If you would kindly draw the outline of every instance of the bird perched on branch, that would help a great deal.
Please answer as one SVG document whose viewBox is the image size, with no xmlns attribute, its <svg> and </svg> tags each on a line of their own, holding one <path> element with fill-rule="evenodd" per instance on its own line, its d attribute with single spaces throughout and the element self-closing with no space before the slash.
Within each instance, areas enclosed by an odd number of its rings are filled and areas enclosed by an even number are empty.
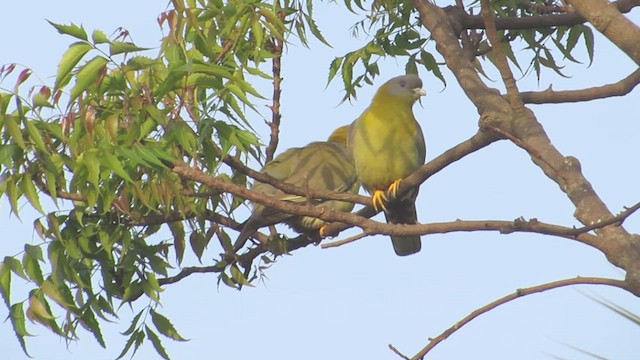
<svg viewBox="0 0 640 360">
<path fill-rule="evenodd" d="M 373 207 L 378 211 L 383 210 L 388 223 L 397 224 L 415 224 L 417 220 L 415 202 L 418 192 L 418 188 L 409 191 L 399 198 L 395 198 L 400 181 L 424 164 L 426 153 L 426 146 L 421 128 L 414 116 L 412 109 L 414 103 L 422 96 L 426 94 L 422 87 L 422 80 L 416 75 L 405 75 L 390 79 L 377 90 L 369 107 L 351 124 L 348 139 L 348 147 L 353 157 L 357 176 L 362 185 L 372 196 Z M 420 236 L 395 236 L 391 236 L 394 250 L 399 257 L 419 252 L 421 248 Z M 387 199 L 387 191 L 392 195 L 392 199 Z"/>
<path fill-rule="evenodd" d="M 359 187 L 351 156 L 346 148 L 347 133 L 349 125 L 336 129 L 330 136 L 327 141 L 313 142 L 303 147 L 289 149 L 277 156 L 263 167 L 261 172 L 284 182 L 313 190 L 323 190 L 339 192 L 348 192 L 357 194 Z M 254 202 L 251 216 L 245 223 L 234 247 L 238 251 L 255 231 L 262 227 L 283 222 L 299 233 L 303 233 L 312 238 L 319 238 L 321 227 L 325 225 L 324 221 L 316 218 L 285 213 L 279 210 L 269 208 Z M 287 194 L 269 184 L 256 181 L 251 190 L 273 196 L 280 200 L 303 204 L 308 201 L 306 197 Z M 355 205 L 349 202 L 333 200 L 325 200 L 312 203 L 341 211 L 350 212 Z"/>
</svg>

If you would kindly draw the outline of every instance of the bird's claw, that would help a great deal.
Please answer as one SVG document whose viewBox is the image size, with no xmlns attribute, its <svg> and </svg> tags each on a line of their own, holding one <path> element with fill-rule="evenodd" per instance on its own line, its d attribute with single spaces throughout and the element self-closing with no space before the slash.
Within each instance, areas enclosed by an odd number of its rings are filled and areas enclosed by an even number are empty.
<svg viewBox="0 0 640 360">
<path fill-rule="evenodd" d="M 387 209 L 385 204 L 387 200 L 386 194 L 385 191 L 381 190 L 375 190 L 373 194 L 372 195 L 372 203 L 373 207 L 376 211 L 380 211 L 382 210 L 386 212 L 387 212 Z"/>
<path fill-rule="evenodd" d="M 390 184 L 387 191 L 392 195 L 394 199 L 396 198 L 398 189 L 402 181 L 401 179 L 397 179 Z"/>
<path fill-rule="evenodd" d="M 325 230 L 326 225 L 324 225 L 319 228 L 318 232 L 321 238 L 325 238 L 326 237 Z"/>
</svg>

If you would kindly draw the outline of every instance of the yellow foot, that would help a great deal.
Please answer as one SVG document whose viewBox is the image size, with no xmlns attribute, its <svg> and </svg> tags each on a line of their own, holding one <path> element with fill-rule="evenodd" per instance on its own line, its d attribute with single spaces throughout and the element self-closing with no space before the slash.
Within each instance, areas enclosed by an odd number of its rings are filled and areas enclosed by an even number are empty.
<svg viewBox="0 0 640 360">
<path fill-rule="evenodd" d="M 402 180 L 400 179 L 398 179 L 396 180 L 390 184 L 387 191 L 392 195 L 395 200 L 396 197 L 398 188 Z"/>
<path fill-rule="evenodd" d="M 381 190 L 375 190 L 372 195 L 372 202 L 373 208 L 377 211 L 384 210 L 386 213 L 387 209 L 385 204 L 387 200 L 385 191 Z"/>
<path fill-rule="evenodd" d="M 321 238 L 325 238 L 326 237 L 325 233 L 325 229 L 326 225 L 322 225 L 324 226 L 321 226 L 319 230 L 319 234 Z"/>
</svg>

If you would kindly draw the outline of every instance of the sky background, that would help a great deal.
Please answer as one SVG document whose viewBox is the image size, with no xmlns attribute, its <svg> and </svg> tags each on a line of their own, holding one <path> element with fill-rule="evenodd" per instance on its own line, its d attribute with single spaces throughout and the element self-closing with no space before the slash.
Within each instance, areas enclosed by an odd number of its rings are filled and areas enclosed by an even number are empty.
<svg viewBox="0 0 640 360">
<path fill-rule="evenodd" d="M 240 292 L 216 285 L 216 275 L 194 275 L 166 288 L 159 311 L 169 317 L 188 343 L 163 342 L 173 359 L 211 358 L 256 359 L 399 359 L 386 346 L 391 343 L 407 355 L 413 355 L 433 338 L 478 307 L 521 288 L 580 275 L 623 278 L 624 273 L 612 265 L 595 249 L 564 239 L 527 234 L 459 233 L 424 236 L 422 252 L 406 258 L 395 257 L 388 238 L 376 235 L 342 247 L 324 250 L 312 246 L 279 259 L 267 272 L 268 280 Z M 640 328 L 586 297 L 584 293 L 602 296 L 640 314 L 640 300 L 622 290 L 597 286 L 582 286 L 555 290 L 516 300 L 476 319 L 432 351 L 428 359 L 553 359 L 589 359 L 570 347 L 574 346 L 610 359 L 635 359 L 640 351 Z M 567 226 L 577 226 L 570 201 L 516 146 L 503 140 L 444 169 L 421 186 L 417 213 L 420 223 L 457 220 L 533 218 Z M 343 94 L 338 81 L 325 88 L 329 64 L 332 59 L 365 44 L 365 39 L 353 39 L 348 28 L 363 16 L 349 14 L 341 5 L 320 3 L 315 8 L 318 23 L 333 49 L 312 41 L 311 51 L 293 42 L 283 60 L 282 126 L 279 151 L 327 137 L 334 128 L 352 121 L 365 109 L 375 89 L 387 79 L 404 73 L 404 60 L 385 59 L 374 87 L 360 89 L 357 101 L 338 105 Z M 637 156 L 640 127 L 637 104 L 639 99 L 637 90 L 625 97 L 575 104 L 531 106 L 553 142 L 563 154 L 577 157 L 587 178 L 614 214 L 639 201 Z M 161 34 L 155 19 L 166 6 L 164 2 L 115 0 L 106 2 L 60 0 L 55 2 L 8 2 L 2 5 L 4 19 L 0 24 L 0 64 L 15 62 L 33 69 L 44 82 L 51 85 L 59 59 L 73 39 L 59 34 L 45 21 L 82 24 L 88 32 L 98 28 L 110 34 L 119 27 L 127 28 L 138 46 L 157 48 Z M 420 70 L 428 95 L 413 108 L 426 136 L 428 161 L 476 132 L 479 115 L 446 68 L 442 68 L 448 82 L 447 88 L 428 72 Z M 101 325 L 109 348 L 103 350 L 87 332 L 80 330 L 80 340 L 66 347 L 64 342 L 42 327 L 29 323 L 28 349 L 36 359 L 114 359 L 119 353 L 127 338 L 118 334 L 126 329 L 135 311 L 122 307 L 119 322 Z M 571 65 L 564 68 L 571 79 L 564 79 L 545 72 L 539 84 L 532 74 L 519 82 L 520 90 L 573 89 L 618 81 L 634 70 L 635 65 L 598 35 L 593 66 Z M 24 206 L 21 215 L 22 221 L 10 215 L 7 201 L 0 201 L 0 256 L 19 254 L 25 243 L 39 243 L 31 224 L 38 214 Z M 3 359 L 27 359 L 15 338 L 9 320 L 0 324 L 0 348 Z M 29 289 L 15 276 L 12 283 L 12 302 L 25 300 Z M 136 355 L 137 360 L 158 358 L 148 342 Z M 634 215 L 625 224 L 630 232 L 640 232 L 639 215 Z M 268 134 L 259 115 L 250 115 L 262 135 Z M 215 246 L 203 257 L 209 259 L 217 253 Z M 0 318 L 6 318 L 8 309 L 1 307 Z M 353 230 L 341 234 L 341 238 L 357 233 Z M 640 23 L 637 9 L 631 18 Z M 4 82 L 2 88 L 12 88 L 12 83 Z M 578 58 L 587 61 L 584 51 Z"/>
</svg>

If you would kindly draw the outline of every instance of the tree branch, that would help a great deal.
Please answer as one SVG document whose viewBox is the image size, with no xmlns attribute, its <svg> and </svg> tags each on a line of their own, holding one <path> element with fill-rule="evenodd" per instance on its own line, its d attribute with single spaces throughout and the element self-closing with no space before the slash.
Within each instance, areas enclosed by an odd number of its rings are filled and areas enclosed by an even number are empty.
<svg viewBox="0 0 640 360">
<path fill-rule="evenodd" d="M 413 0 L 414 6 L 419 10 L 421 23 L 428 29 L 436 43 L 436 47 L 443 57 L 467 96 L 474 104 L 481 115 L 481 128 L 496 128 L 518 140 L 531 156 L 532 160 L 550 179 L 554 181 L 573 203 L 576 209 L 574 216 L 582 223 L 587 226 L 597 223 L 602 219 L 614 217 L 582 173 L 578 160 L 573 157 L 563 155 L 555 148 L 532 112 L 528 108 L 513 109 L 497 90 L 487 87 L 480 78 L 470 61 L 466 58 L 448 17 L 442 9 L 425 0 Z M 609 261 L 627 271 L 627 280 L 633 284 L 634 294 L 640 295 L 640 236 L 630 234 L 621 226 L 610 225 L 596 230 L 599 240 L 596 247 L 606 255 Z"/>
<path fill-rule="evenodd" d="M 577 90 L 553 91 L 550 86 L 547 90 L 539 92 L 523 92 L 520 94 L 524 103 L 537 104 L 575 102 L 588 101 L 616 96 L 624 96 L 631 92 L 640 82 L 640 68 L 625 78 L 615 83 L 585 89 Z"/>
<path fill-rule="evenodd" d="M 281 86 L 282 79 L 281 74 L 281 66 L 283 47 L 283 39 L 279 37 L 274 37 L 272 47 L 272 51 L 274 55 L 272 62 L 273 88 L 273 96 L 271 108 L 272 114 L 272 120 L 268 123 L 270 130 L 270 140 L 266 150 L 266 157 L 265 162 L 269 162 L 273 159 L 279 140 L 279 129 L 281 118 L 280 108 Z M 277 16 L 282 23 L 284 23 L 285 13 L 280 7 L 280 2 L 276 1 L 274 4 Z"/>
<path fill-rule="evenodd" d="M 480 0 L 481 6 L 481 15 L 486 26 L 486 32 L 491 44 L 491 46 L 495 54 L 495 63 L 500 73 L 507 92 L 507 97 L 512 107 L 515 109 L 521 108 L 524 104 L 519 96 L 519 91 L 512 72 L 510 70 L 500 37 L 497 32 L 496 27 L 496 21 L 494 17 L 493 8 L 488 0 Z"/>
<path fill-rule="evenodd" d="M 453 232 L 496 231 L 502 234 L 509 234 L 518 232 L 533 233 L 556 236 L 573 240 L 577 240 L 588 245 L 596 247 L 598 243 L 598 238 L 586 232 L 593 230 L 589 228 L 571 228 L 563 226 L 541 222 L 537 219 L 526 220 L 521 217 L 512 221 L 500 220 L 458 220 L 450 222 L 446 222 L 423 224 L 402 225 L 396 224 L 385 224 L 376 222 L 374 226 L 364 226 L 364 235 L 358 235 L 342 240 L 322 244 L 322 248 L 327 248 L 336 247 L 353 242 L 369 234 L 404 235 L 419 235 L 442 234 Z M 609 225 L 608 221 L 605 223 L 599 224 L 601 227 Z M 619 218 L 616 222 L 620 222 Z"/>
<path fill-rule="evenodd" d="M 436 346 L 457 331 L 476 318 L 502 305 L 519 298 L 530 295 L 562 287 L 576 285 L 604 285 L 616 287 L 629 291 L 628 284 L 621 280 L 595 277 L 575 277 L 577 278 L 565 279 L 527 288 L 519 289 L 515 292 L 490 303 L 474 311 L 464 318 L 459 321 L 436 337 L 431 339 L 428 345 L 411 358 L 413 360 L 421 359 Z"/>
<path fill-rule="evenodd" d="M 496 30 L 520 30 L 540 28 L 548 28 L 558 26 L 571 26 L 587 22 L 587 20 L 577 12 L 566 12 L 568 13 L 556 14 L 537 15 L 524 17 L 504 17 L 496 19 Z M 485 24 L 481 16 L 468 14 L 465 10 L 456 6 L 450 6 L 443 9 L 451 19 L 458 34 L 461 30 L 480 29 L 485 29 Z M 628 13 L 632 9 L 640 5 L 640 0 L 621 0 L 611 3 L 622 13 Z"/>
<path fill-rule="evenodd" d="M 640 65 L 640 34 L 640 28 L 620 12 L 614 4 L 604 0 L 567 0 L 577 12 L 586 19 L 599 31 L 632 59 L 636 64 Z M 636 6 L 640 4 L 640 0 L 632 1 Z"/>
</svg>

